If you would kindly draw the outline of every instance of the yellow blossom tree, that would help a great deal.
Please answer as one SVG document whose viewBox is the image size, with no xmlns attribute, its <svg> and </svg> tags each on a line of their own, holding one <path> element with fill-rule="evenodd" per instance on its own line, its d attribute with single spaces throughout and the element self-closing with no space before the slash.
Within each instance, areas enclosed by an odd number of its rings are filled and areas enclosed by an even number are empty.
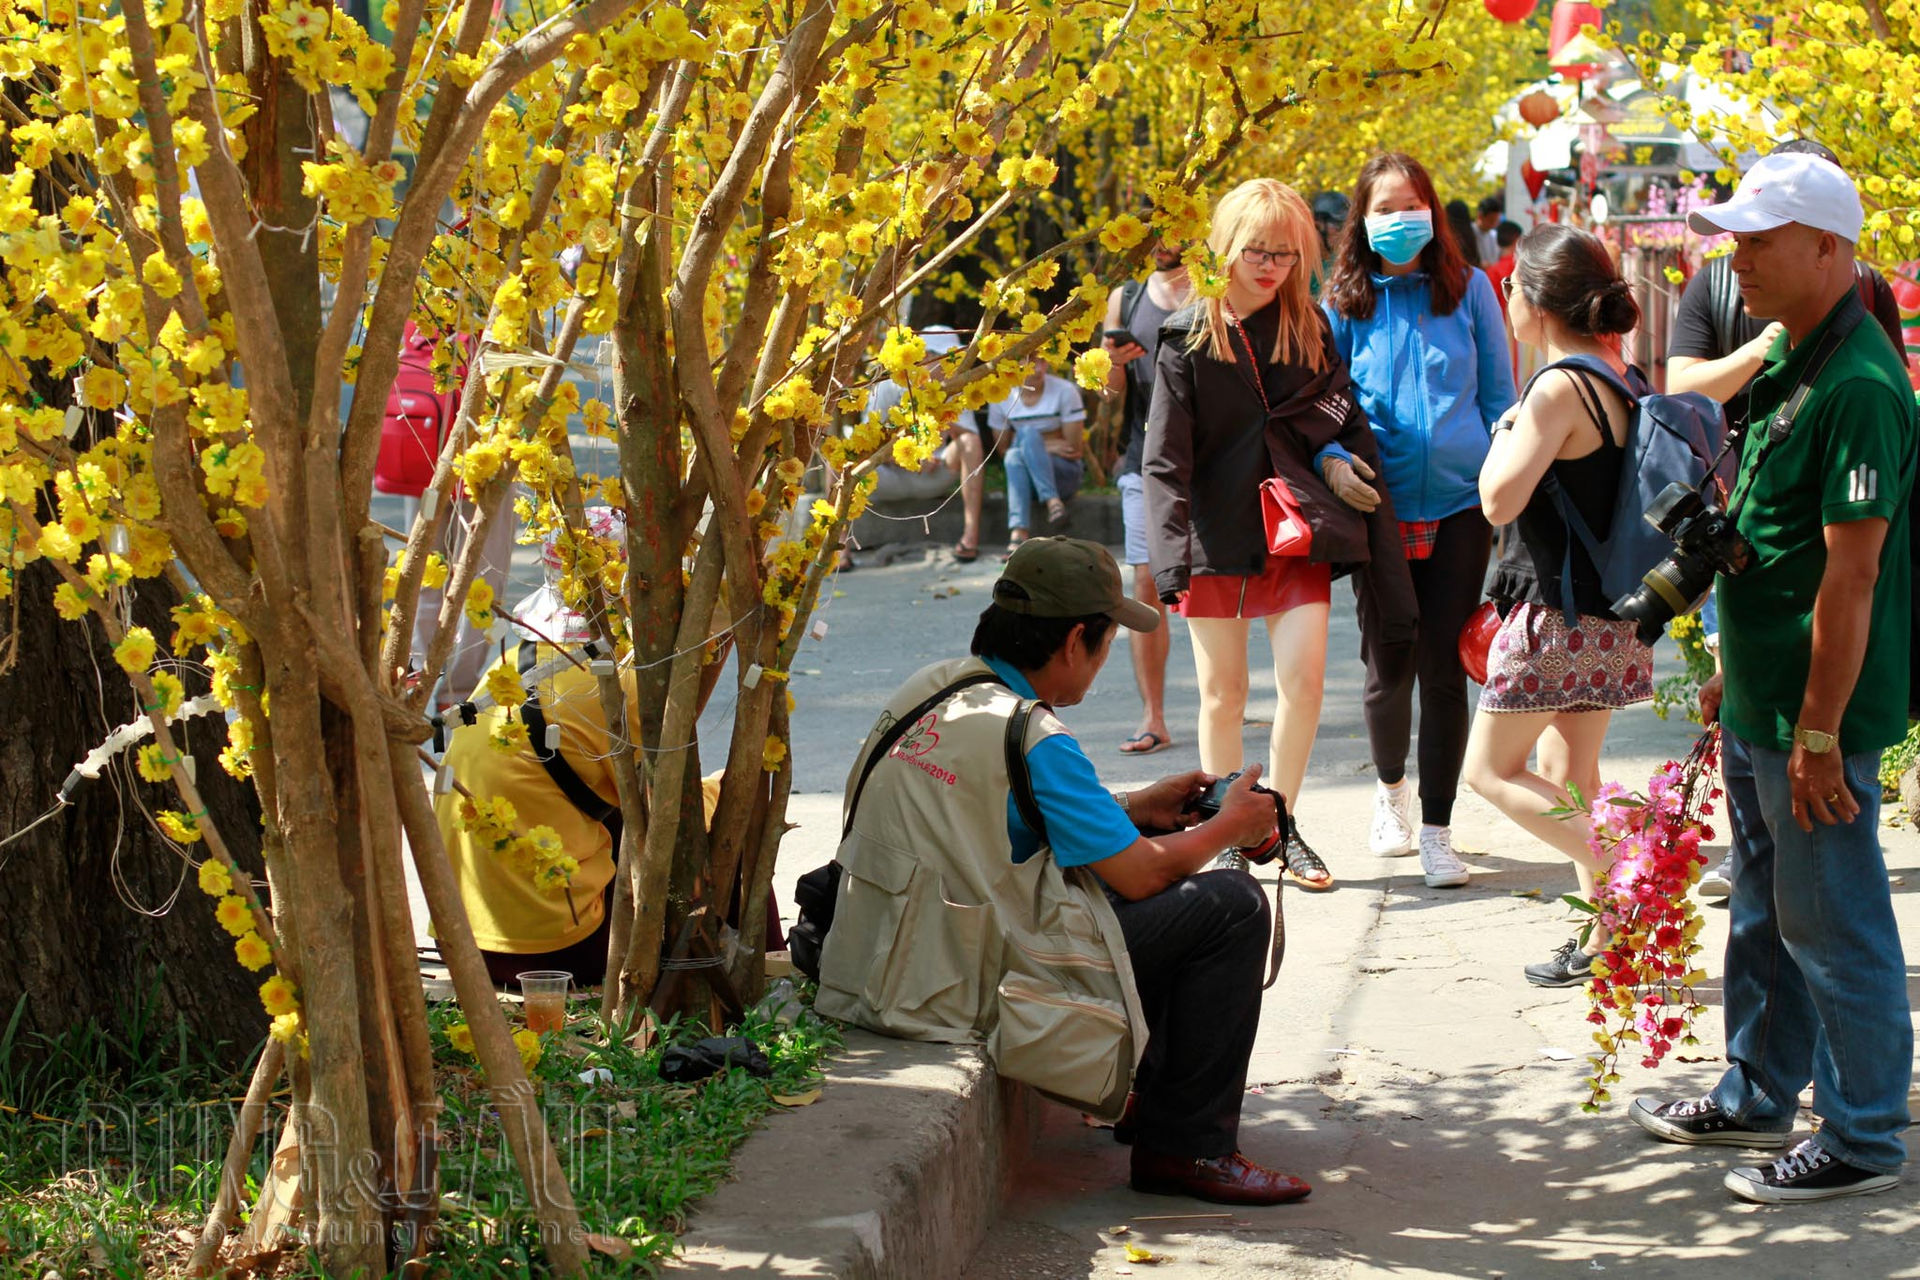
<svg viewBox="0 0 1920 1280">
<path fill-rule="evenodd" d="M 410 851 L 459 999 L 555 1271 L 585 1269 L 581 1228 L 452 879 L 421 767 L 431 693 L 463 616 L 484 630 L 507 617 L 476 571 L 488 530 L 504 519 L 560 547 L 563 596 L 597 628 L 623 831 L 606 1006 L 614 1026 L 668 999 L 662 962 L 697 951 L 738 958 L 713 978 L 736 990 L 761 972 L 754 931 L 725 946 L 720 921 L 761 919 L 786 812 L 790 667 L 848 521 L 860 513 L 880 459 L 916 464 L 956 413 L 1006 396 L 1035 352 L 1062 363 L 1092 338 L 1108 288 L 1138 271 L 1155 236 L 1199 242 L 1212 188 L 1249 170 L 1301 171 L 1327 135 L 1457 101 L 1461 30 L 1497 35 L 1483 15 L 1450 16 L 1448 2 L 1114 4 L 1092 0 L 583 1 L 570 4 L 388 0 L 379 39 L 341 11 L 290 0 L 1 0 L 0 77 L 12 82 L 0 241 L 8 287 L 0 330 L 0 595 L 39 560 L 59 574 L 58 609 L 103 628 L 153 724 L 138 767 L 180 793 L 167 830 L 193 849 L 238 963 L 256 971 L 273 1041 L 252 1084 L 260 1097 L 288 1072 L 311 1238 L 330 1272 L 383 1271 L 422 1244 L 435 1196 L 431 1060 L 401 881 Z M 448 373 L 465 334 L 474 370 L 402 553 L 391 557 L 369 512 L 383 410 L 408 320 L 437 335 Z M 254 784 L 266 818 L 271 910 L 254 891 L 177 757 L 178 681 L 152 664 L 161 650 L 203 654 L 231 723 L 225 765 Z M 1000 240 L 1000 228 L 1053 192 L 1064 158 L 1096 156 L 1115 103 L 1147 119 L 1152 147 L 1107 154 L 1116 195 L 1056 209 L 1063 236 L 1046 247 Z M 999 255 L 976 332 L 939 363 L 900 321 L 905 303 L 988 241 Z M 553 893 L 565 890 L 572 862 L 543 828 L 524 832 L 503 797 L 468 796 L 463 819 Z M 722 680 L 735 696 L 718 810 L 700 822 L 698 711 Z M 170 635 L 128 625 L 121 607 L 130 582 L 162 574 L 185 592 Z M 194 1264 L 208 1267 L 235 1213 L 250 1134 L 243 1126 Z M 611 352 L 611 402 L 586 402 L 564 373 L 591 342 Z M 885 376 L 906 386 L 905 411 L 884 423 L 858 421 L 867 388 Z M 574 456 L 571 430 L 611 439 L 618 467 L 593 475 Z M 623 548 L 594 533 L 583 512 L 594 501 L 627 512 Z M 433 641 L 412 652 L 413 619 L 428 585 L 443 591 Z M 30 375 L 73 385 L 75 415 L 32 398 Z M 443 558 L 457 484 L 479 513 Z M 838 479 L 801 512 L 803 473 L 818 457 Z M 639 723 L 627 723 L 620 667 L 639 684 Z M 1219 287 L 1222 264 L 1189 252 L 1203 288 Z M 1088 386 L 1105 375 L 1097 352 L 1073 361 Z M 1457 142 L 1487 128 L 1484 118 L 1434 131 Z M 336 108 L 349 97 L 367 120 L 356 133 Z"/>
<path fill-rule="evenodd" d="M 1916 258 L 1916 214 L 1920 212 L 1920 150 L 1915 103 L 1920 100 L 1920 7 L 1903 0 L 1805 3 L 1794 0 L 1765 0 L 1732 8 L 1696 2 L 1690 5 L 1693 31 L 1609 29 L 1608 33 L 1635 62 L 1648 85 L 1669 90 L 1668 111 L 1680 124 L 1723 144 L 1718 180 L 1730 184 L 1738 177 L 1734 159 L 1746 151 L 1766 152 L 1778 139 L 1809 136 L 1829 147 L 1858 184 L 1868 215 L 1861 253 L 1886 264 Z M 1692 109 L 1676 95 L 1679 70 L 1724 89 Z"/>
</svg>

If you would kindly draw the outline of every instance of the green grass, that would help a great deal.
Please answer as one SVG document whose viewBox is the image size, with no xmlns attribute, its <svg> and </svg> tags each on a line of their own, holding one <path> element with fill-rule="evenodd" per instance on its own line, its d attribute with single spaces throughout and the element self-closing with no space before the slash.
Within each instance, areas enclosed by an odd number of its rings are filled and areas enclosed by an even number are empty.
<svg viewBox="0 0 1920 1280">
<path fill-rule="evenodd" d="M 235 1079 L 201 1048 L 182 1022 L 164 1025 L 154 1016 L 160 979 L 151 988 L 131 994 L 111 1034 L 92 1024 L 55 1039 L 38 1038 L 30 1057 L 20 1029 L 25 999 L 9 1013 L 0 1041 L 0 1276 L 140 1276 L 148 1273 L 142 1251 L 153 1238 L 186 1226 L 212 1196 L 234 1106 L 225 1099 L 244 1094 L 245 1073 Z"/>
<path fill-rule="evenodd" d="M 227 1074 L 197 1055 L 184 1027 L 160 1027 L 134 1010 L 124 1039 L 87 1029 L 35 1046 L 38 1064 L 29 1066 L 16 1038 L 19 1010 L 0 1038 L 0 1102 L 14 1110 L 0 1110 L 0 1277 L 138 1277 L 183 1259 L 190 1244 L 173 1233 L 197 1229 L 216 1187 L 219 1165 L 246 1077 Z M 571 1033 L 543 1036 L 543 1054 L 532 1073 L 585 1229 L 628 1241 L 634 1252 L 626 1259 L 599 1258 L 598 1276 L 651 1275 L 668 1254 L 692 1204 L 724 1180 L 733 1149 L 781 1095 L 802 1093 L 816 1080 L 819 1062 L 838 1042 L 837 1031 L 808 1012 L 791 1028 L 753 1017 L 733 1032 L 754 1039 L 773 1061 L 770 1081 L 734 1069 L 693 1085 L 669 1085 L 657 1075 L 663 1049 L 708 1034 L 695 1024 L 669 1025 L 644 1049 L 598 1033 L 583 1004 L 576 1004 Z M 539 1274 L 537 1236 L 519 1179 L 475 1063 L 448 1043 L 447 1029 L 462 1020 L 455 1005 L 434 1005 L 429 1017 L 442 1097 L 439 1237 L 430 1257 L 432 1275 L 465 1279 Z M 257 1146 L 250 1185 L 264 1173 L 268 1143 Z M 582 1083 L 578 1076 L 596 1067 L 611 1072 L 612 1082 Z M 318 1275 L 310 1261 L 281 1275 Z M 278 1132 L 283 1111 L 269 1120 L 269 1133 Z"/>
</svg>

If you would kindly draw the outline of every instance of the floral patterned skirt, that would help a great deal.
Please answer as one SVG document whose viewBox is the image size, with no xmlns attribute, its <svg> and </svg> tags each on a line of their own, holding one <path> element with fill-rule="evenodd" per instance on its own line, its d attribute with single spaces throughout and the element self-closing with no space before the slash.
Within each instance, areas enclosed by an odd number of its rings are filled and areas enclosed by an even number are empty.
<svg viewBox="0 0 1920 1280">
<path fill-rule="evenodd" d="M 1528 603 L 1515 604 L 1492 641 L 1487 682 L 1478 705 L 1487 712 L 1576 712 L 1617 709 L 1652 699 L 1652 652 L 1648 645 L 1637 638 L 1635 624 L 1580 614 L 1577 626 L 1569 627 L 1561 610 Z"/>
</svg>

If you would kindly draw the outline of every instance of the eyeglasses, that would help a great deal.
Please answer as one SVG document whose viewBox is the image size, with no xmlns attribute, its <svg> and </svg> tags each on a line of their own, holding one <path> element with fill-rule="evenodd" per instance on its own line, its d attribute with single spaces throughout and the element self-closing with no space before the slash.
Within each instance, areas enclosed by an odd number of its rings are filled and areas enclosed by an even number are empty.
<svg viewBox="0 0 1920 1280">
<path fill-rule="evenodd" d="M 1252 266 L 1275 265 L 1290 266 L 1300 261 L 1301 253 L 1297 249 L 1263 250 L 1252 247 L 1247 247 L 1242 250 L 1241 257 L 1243 261 Z"/>
</svg>

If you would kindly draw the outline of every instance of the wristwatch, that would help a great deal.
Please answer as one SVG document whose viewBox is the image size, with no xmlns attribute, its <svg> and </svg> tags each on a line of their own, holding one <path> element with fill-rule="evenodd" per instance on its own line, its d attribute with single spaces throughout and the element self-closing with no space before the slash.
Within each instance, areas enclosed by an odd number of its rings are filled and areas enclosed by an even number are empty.
<svg viewBox="0 0 1920 1280">
<path fill-rule="evenodd" d="M 1113 793 L 1114 799 L 1122 810 L 1123 814 L 1130 816 L 1130 796 L 1128 792 L 1122 791 L 1123 792 Z"/>
<path fill-rule="evenodd" d="M 1834 750 L 1838 742 L 1838 734 L 1811 729 L 1796 725 L 1793 736 L 1795 744 L 1814 754 L 1825 754 Z"/>
</svg>

